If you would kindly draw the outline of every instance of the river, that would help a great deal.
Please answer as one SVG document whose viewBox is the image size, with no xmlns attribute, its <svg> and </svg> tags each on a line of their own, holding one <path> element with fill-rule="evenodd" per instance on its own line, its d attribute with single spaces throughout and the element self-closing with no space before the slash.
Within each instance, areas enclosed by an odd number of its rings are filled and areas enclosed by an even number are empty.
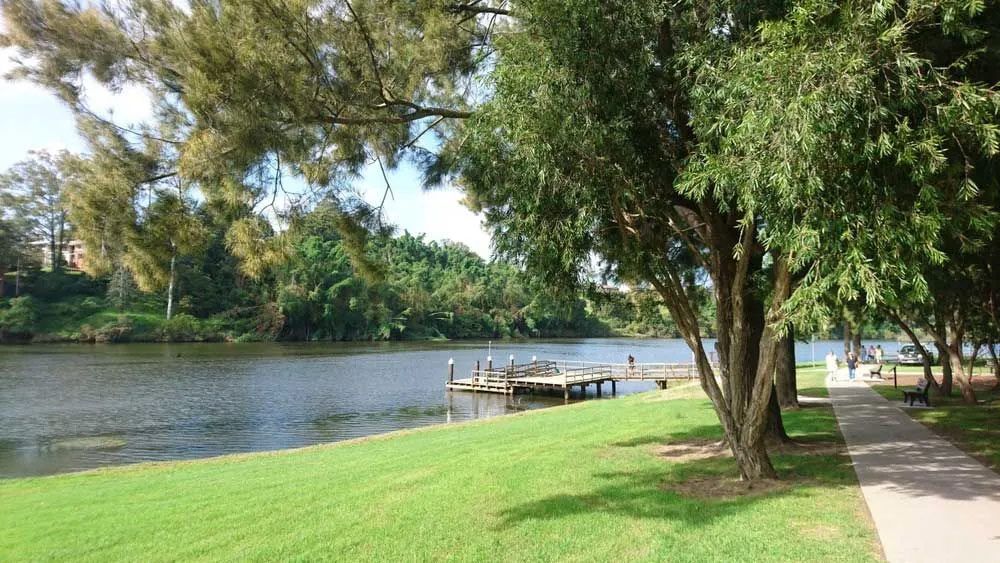
<svg viewBox="0 0 1000 563">
<path fill-rule="evenodd" d="M 533 354 L 540 359 L 567 359 L 623 363 L 630 353 L 640 362 L 689 362 L 692 355 L 681 340 L 612 338 L 550 341 L 367 343 L 251 344 L 157 344 L 0 346 L 0 477 L 43 475 L 139 462 L 201 458 L 224 454 L 281 449 L 349 439 L 401 429 L 490 417 L 564 403 L 562 397 L 531 395 L 508 396 L 444 391 L 448 358 L 455 358 L 457 378 L 465 376 L 477 360 L 485 361 L 489 349 L 498 366 L 513 354 L 517 363 L 528 362 Z M 652 384 L 619 383 L 618 395 L 652 389 Z M 818 360 L 829 349 L 839 350 L 840 343 L 816 342 Z M 798 360 L 810 360 L 812 349 L 809 344 L 797 345 Z M 895 352 L 895 344 L 882 342 L 883 348 Z"/>
</svg>

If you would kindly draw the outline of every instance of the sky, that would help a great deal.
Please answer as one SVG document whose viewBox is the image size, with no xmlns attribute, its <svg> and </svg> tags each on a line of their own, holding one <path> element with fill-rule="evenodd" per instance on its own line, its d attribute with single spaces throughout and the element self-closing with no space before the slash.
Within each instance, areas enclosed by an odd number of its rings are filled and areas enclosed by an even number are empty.
<svg viewBox="0 0 1000 563">
<path fill-rule="evenodd" d="M 72 114 L 66 106 L 48 91 L 23 81 L 11 82 L 2 78 L 13 66 L 11 49 L 0 48 L 0 172 L 29 156 L 29 151 L 42 149 L 56 151 L 64 149 L 76 152 L 84 151 L 84 143 L 76 132 Z M 432 191 L 422 191 L 418 173 L 411 166 L 405 165 L 389 174 L 394 197 L 386 202 L 384 209 L 385 218 L 399 228 L 415 235 L 424 233 L 427 240 L 462 242 L 485 259 L 491 255 L 490 237 L 482 226 L 481 217 L 473 213 L 461 204 L 462 193 L 452 186 Z M 105 116 L 112 116 L 115 122 L 122 125 L 132 124 L 150 118 L 150 106 L 146 92 L 133 87 L 114 94 L 92 82 L 85 82 L 86 101 L 89 108 Z M 370 201 L 376 204 L 381 199 L 385 184 L 378 166 L 374 165 L 367 170 L 355 187 Z"/>
</svg>

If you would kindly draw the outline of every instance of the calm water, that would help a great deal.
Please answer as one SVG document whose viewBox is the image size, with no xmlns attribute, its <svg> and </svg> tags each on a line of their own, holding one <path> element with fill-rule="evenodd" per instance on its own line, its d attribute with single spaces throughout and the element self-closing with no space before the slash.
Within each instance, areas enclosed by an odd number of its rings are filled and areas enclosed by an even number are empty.
<svg viewBox="0 0 1000 563">
<path fill-rule="evenodd" d="M 0 477 L 52 474 L 142 461 L 188 459 L 231 453 L 279 449 L 347 439 L 406 428 L 495 416 L 564 403 L 562 398 L 533 395 L 505 396 L 444 391 L 448 358 L 455 358 L 457 378 L 465 375 L 477 359 L 486 360 L 487 342 L 439 343 L 42 345 L 0 347 Z M 532 354 L 544 359 L 573 359 L 622 363 L 630 353 L 641 362 L 690 361 L 690 353 L 681 340 L 587 339 L 492 344 L 493 358 L 499 363 L 513 353 L 518 363 L 529 361 Z M 619 395 L 651 389 L 652 384 L 632 383 L 618 385 Z M 807 343 L 798 348 L 799 361 L 809 360 L 811 348 Z M 821 357 L 832 344 L 817 343 L 817 355 Z"/>
</svg>

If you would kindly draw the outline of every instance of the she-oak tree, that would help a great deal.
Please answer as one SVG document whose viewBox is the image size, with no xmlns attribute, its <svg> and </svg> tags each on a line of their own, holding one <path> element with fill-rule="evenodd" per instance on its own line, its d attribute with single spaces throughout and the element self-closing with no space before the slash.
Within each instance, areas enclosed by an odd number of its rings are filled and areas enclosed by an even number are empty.
<svg viewBox="0 0 1000 563">
<path fill-rule="evenodd" d="M 499 250 L 554 285 L 572 285 L 595 253 L 618 278 L 656 288 L 696 357 L 702 386 L 710 397 L 744 479 L 775 477 L 764 445 L 778 338 L 789 321 L 808 322 L 827 291 L 877 304 L 902 287 L 919 295 L 927 286 L 902 256 L 940 260 L 938 190 L 961 180 L 964 169 L 997 153 L 995 84 L 976 82 L 971 69 L 996 63 L 990 40 L 997 11 L 975 0 L 927 0 L 915 2 L 794 2 L 525 0 L 509 4 L 475 0 L 249 0 L 233 3 L 194 0 L 184 9 L 167 0 L 138 0 L 85 8 L 48 0 L 0 0 L 9 29 L 2 38 L 25 58 L 15 74 L 56 91 L 87 123 L 98 119 L 80 95 L 85 74 L 111 87 L 134 83 L 146 87 L 157 104 L 156 124 L 138 129 L 102 128 L 156 156 L 157 166 L 131 166 L 126 182 L 135 191 L 177 175 L 200 190 L 205 199 L 264 208 L 284 189 L 282 174 L 294 174 L 310 187 L 309 195 L 283 193 L 283 199 L 308 206 L 310 193 L 336 197 L 345 216 L 373 216 L 351 199 L 346 184 L 367 162 L 389 167 L 408 157 L 425 166 L 430 184 L 454 178 L 465 187 L 471 204 L 485 212 Z M 257 271 L 280 253 L 260 216 L 235 222 L 229 244 Z M 716 298 L 718 371 L 709 361 L 692 298 L 696 284 L 710 284 Z M 943 61 L 933 51 L 940 42 L 955 47 Z M 90 135 L 95 146 L 111 135 Z"/>
</svg>

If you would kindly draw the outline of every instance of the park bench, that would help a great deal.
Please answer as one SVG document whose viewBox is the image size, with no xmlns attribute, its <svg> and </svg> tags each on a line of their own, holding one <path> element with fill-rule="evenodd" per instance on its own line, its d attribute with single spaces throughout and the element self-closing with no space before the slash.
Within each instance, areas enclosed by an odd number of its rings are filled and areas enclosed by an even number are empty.
<svg viewBox="0 0 1000 563">
<path fill-rule="evenodd" d="M 922 401 L 924 405 L 929 407 L 929 395 L 930 385 L 926 379 L 920 379 L 917 386 L 915 388 L 906 390 L 903 391 L 903 401 L 905 402 L 909 401 L 909 406 L 914 406 L 914 402 L 918 400 Z"/>
<path fill-rule="evenodd" d="M 884 364 L 880 364 L 874 369 L 869 369 L 869 377 L 873 378 L 882 379 L 881 371 Z"/>
</svg>

